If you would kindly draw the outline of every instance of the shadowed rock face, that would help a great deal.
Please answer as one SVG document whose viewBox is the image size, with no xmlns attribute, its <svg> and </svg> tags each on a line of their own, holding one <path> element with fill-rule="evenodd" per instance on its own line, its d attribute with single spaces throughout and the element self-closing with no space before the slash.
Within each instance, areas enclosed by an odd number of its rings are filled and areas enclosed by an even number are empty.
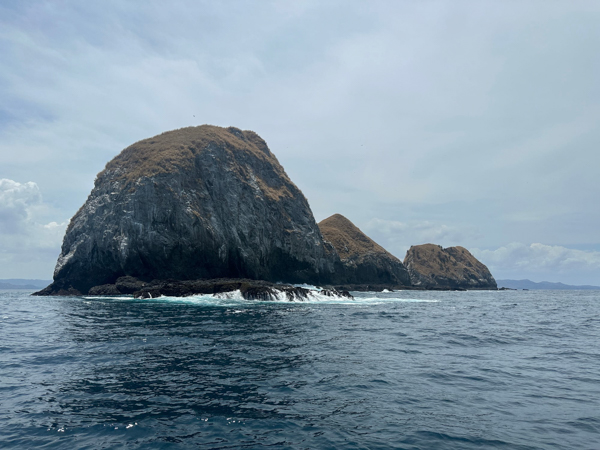
<svg viewBox="0 0 600 450">
<path fill-rule="evenodd" d="M 97 177 L 94 187 L 86 202 L 72 219 L 65 236 L 54 274 L 54 282 L 40 294 L 86 293 L 94 286 L 112 284 L 120 277 L 131 276 L 142 280 L 173 279 L 178 280 L 229 277 L 291 282 L 322 283 L 329 281 L 339 260 L 334 252 L 327 251 L 306 199 L 289 178 L 264 141 L 252 131 L 203 125 L 169 132 L 133 144 L 115 157 Z"/>
<path fill-rule="evenodd" d="M 351 284 L 367 284 L 397 286 L 410 286 L 410 278 L 407 270 L 399 259 L 392 255 L 368 237 L 348 219 L 338 213 L 318 223 L 319 227 L 325 240 L 333 245 L 342 262 L 345 274 L 343 282 Z"/>
<path fill-rule="evenodd" d="M 460 246 L 443 249 L 440 245 L 425 244 L 410 247 L 403 262 L 410 273 L 411 280 L 414 286 L 426 288 L 491 289 L 497 289 L 496 282 L 487 267 L 479 261 L 467 250 Z"/>
</svg>

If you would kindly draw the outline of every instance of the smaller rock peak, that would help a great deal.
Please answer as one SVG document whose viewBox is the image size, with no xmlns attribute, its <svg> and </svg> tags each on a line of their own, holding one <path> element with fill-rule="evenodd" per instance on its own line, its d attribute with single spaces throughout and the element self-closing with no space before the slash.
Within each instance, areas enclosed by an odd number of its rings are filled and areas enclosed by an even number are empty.
<svg viewBox="0 0 600 450">
<path fill-rule="evenodd" d="M 418 255 L 423 254 L 427 254 L 443 252 L 445 251 L 441 245 L 429 243 L 424 244 L 416 245 L 411 245 L 409 253 Z"/>
<path fill-rule="evenodd" d="M 344 216 L 338 213 L 336 213 L 320 222 L 324 225 L 334 225 L 338 226 L 343 225 L 352 227 L 356 226 L 348 219 Z"/>
<path fill-rule="evenodd" d="M 402 262 L 388 252 L 365 234 L 348 219 L 340 214 L 334 214 L 318 224 L 322 234 L 326 241 L 331 244 L 340 257 L 346 273 L 347 282 L 354 283 L 367 283 L 377 285 L 397 286 L 410 284 L 410 277 Z"/>
<path fill-rule="evenodd" d="M 444 288 L 479 289 L 496 289 L 496 283 L 488 268 L 471 254 L 466 248 L 459 246 L 444 248 L 438 244 L 425 244 L 412 246 L 407 252 L 404 262 L 410 273 L 414 285 L 430 288 L 440 287 Z"/>
<path fill-rule="evenodd" d="M 335 214 L 322 221 L 318 224 L 325 239 L 333 244 L 340 255 L 346 254 L 351 255 L 361 254 L 369 252 L 382 253 L 387 253 L 384 249 L 372 240 L 366 235 L 348 219 L 344 216 L 340 214 Z"/>
</svg>

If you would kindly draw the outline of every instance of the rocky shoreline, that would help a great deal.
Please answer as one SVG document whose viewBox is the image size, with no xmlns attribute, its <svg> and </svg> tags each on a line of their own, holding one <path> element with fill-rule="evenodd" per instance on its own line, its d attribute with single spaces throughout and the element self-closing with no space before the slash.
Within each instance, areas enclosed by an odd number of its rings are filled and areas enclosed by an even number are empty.
<svg viewBox="0 0 600 450">
<path fill-rule="evenodd" d="M 162 296 L 173 297 L 186 297 L 196 295 L 215 295 L 232 293 L 239 291 L 243 298 L 249 300 L 260 300 L 265 301 L 286 299 L 290 301 L 297 301 L 308 300 L 315 291 L 305 288 L 288 284 L 281 284 L 260 280 L 224 278 L 203 280 L 155 280 L 148 283 L 129 276 L 119 278 L 114 284 L 106 284 L 92 287 L 86 295 L 101 296 L 132 295 L 136 298 L 157 298 Z M 333 297 L 353 299 L 352 295 L 346 290 L 327 287 L 318 291 L 319 295 Z M 31 295 L 39 296 L 55 295 L 66 296 L 79 296 L 85 294 L 72 290 L 51 291 L 47 288 Z"/>
<path fill-rule="evenodd" d="M 92 287 L 86 294 L 72 288 L 57 290 L 50 286 L 31 295 L 38 296 L 80 296 L 84 295 L 105 296 L 131 295 L 136 298 L 181 297 L 197 295 L 215 295 L 232 293 L 238 291 L 243 298 L 249 300 L 279 300 L 283 297 L 291 301 L 300 301 L 309 299 L 314 290 L 288 284 L 283 284 L 260 280 L 226 278 L 191 280 L 155 280 L 146 282 L 130 276 L 126 276 L 118 278 L 115 283 L 96 286 Z M 424 291 L 449 291 L 490 290 L 483 288 L 476 288 L 468 289 L 456 287 L 444 286 L 427 287 L 381 284 L 346 284 L 340 285 L 319 287 L 318 293 L 324 296 L 354 299 L 350 292 L 389 292 L 405 290 Z"/>
</svg>

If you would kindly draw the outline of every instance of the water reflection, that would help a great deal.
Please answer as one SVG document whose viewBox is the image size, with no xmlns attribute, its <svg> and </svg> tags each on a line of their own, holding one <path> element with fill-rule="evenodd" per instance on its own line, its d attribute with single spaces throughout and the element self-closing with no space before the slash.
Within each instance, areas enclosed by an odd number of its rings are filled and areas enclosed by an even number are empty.
<svg viewBox="0 0 600 450">
<path fill-rule="evenodd" d="M 600 448 L 598 421 L 600 377 L 597 346 L 599 335 L 600 302 L 597 294 L 552 294 L 529 292 L 463 293 L 435 293 L 441 302 L 357 302 L 350 304 L 241 304 L 220 307 L 160 301 L 89 300 L 78 298 L 0 297 L 3 313 L 0 325 L 0 393 L 1 448 L 170 448 L 177 447 L 263 448 L 271 445 L 287 448 L 530 448 Z"/>
<path fill-rule="evenodd" d="M 143 420 L 147 418 L 174 420 L 183 415 L 190 414 L 204 417 L 221 416 L 260 418 L 278 416 L 288 403 L 279 398 L 270 402 L 266 387 L 275 385 L 288 386 L 294 383 L 289 374 L 312 362 L 311 353 L 298 351 L 306 344 L 307 337 L 299 333 L 298 316 L 302 316 L 303 309 L 300 305 L 288 309 L 263 306 L 241 310 L 215 307 L 200 308 L 183 304 L 166 304 L 131 301 L 91 301 L 79 299 L 63 304 L 64 333 L 77 349 L 80 360 L 77 368 L 61 383 L 55 412 L 75 417 L 82 421 L 106 421 L 120 423 Z M 288 314 L 295 315 L 295 325 L 286 319 Z M 108 341 L 113 353 L 105 354 Z"/>
</svg>

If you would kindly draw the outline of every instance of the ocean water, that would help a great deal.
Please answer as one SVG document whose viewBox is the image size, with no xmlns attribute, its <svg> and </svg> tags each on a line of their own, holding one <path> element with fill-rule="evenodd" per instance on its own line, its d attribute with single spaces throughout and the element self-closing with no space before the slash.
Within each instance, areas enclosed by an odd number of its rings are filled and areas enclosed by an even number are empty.
<svg viewBox="0 0 600 450">
<path fill-rule="evenodd" d="M 269 448 L 346 449 L 600 449 L 600 291 L 403 292 L 357 294 L 356 301 L 314 298 L 311 302 L 255 302 L 232 298 L 201 297 L 174 299 L 31 297 L 27 291 L 1 291 L 0 296 L 0 448 L 89 449 Z"/>
</svg>

